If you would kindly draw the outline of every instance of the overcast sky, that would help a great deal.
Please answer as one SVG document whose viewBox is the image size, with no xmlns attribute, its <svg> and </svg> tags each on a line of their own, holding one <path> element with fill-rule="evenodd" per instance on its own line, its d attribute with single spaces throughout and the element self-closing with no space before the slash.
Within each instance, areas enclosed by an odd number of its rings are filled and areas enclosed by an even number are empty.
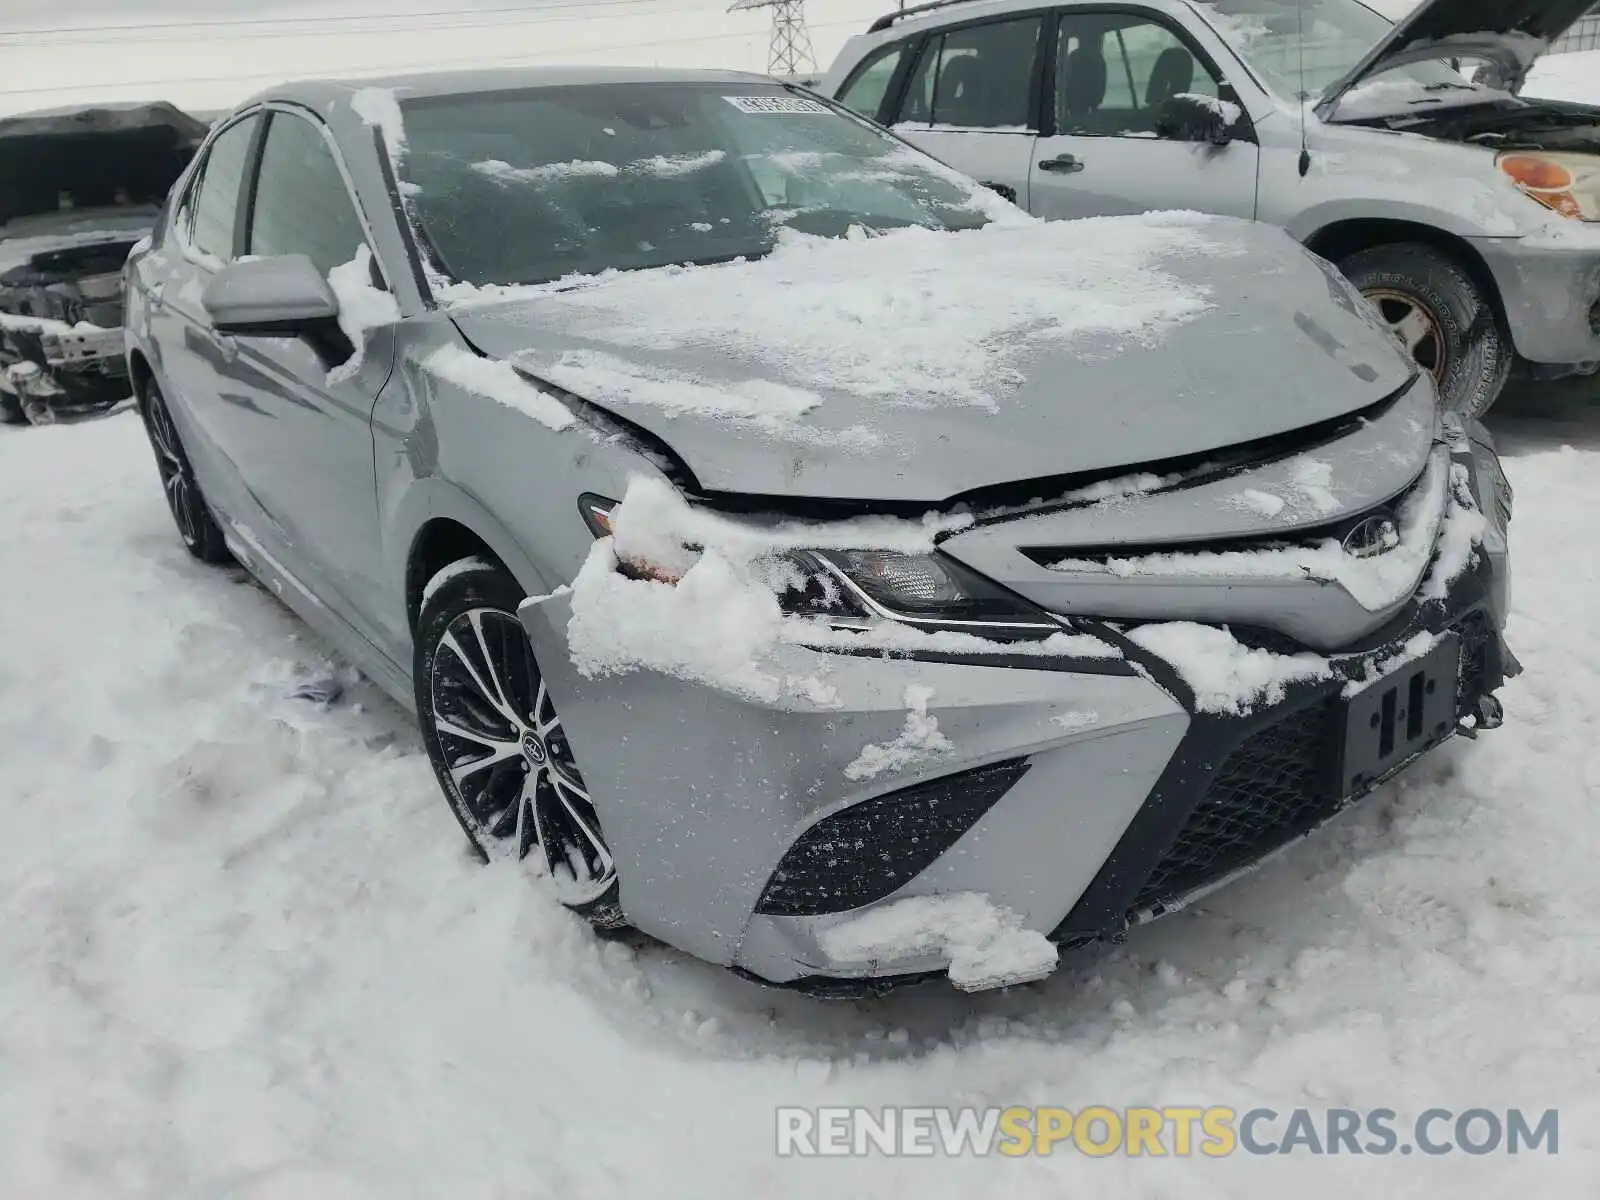
<svg viewBox="0 0 1600 1200">
<path fill-rule="evenodd" d="M 159 0 L 0 0 L 0 114 L 73 104 L 163 99 L 198 110 L 224 109 L 286 78 L 329 77 L 351 78 L 439 69 L 567 63 L 767 69 L 770 21 L 766 12 L 727 13 L 728 0 Z M 805 0 L 819 68 L 828 66 L 846 37 L 865 28 L 871 17 L 895 7 L 895 0 Z"/>
</svg>

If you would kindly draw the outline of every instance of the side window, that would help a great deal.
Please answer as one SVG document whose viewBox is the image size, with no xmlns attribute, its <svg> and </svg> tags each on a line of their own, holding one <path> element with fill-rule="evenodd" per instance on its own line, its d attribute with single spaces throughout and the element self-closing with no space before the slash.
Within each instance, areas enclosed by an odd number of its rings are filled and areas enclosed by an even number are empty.
<svg viewBox="0 0 1600 1200">
<path fill-rule="evenodd" d="M 1130 15 L 1092 13 L 1079 15 L 1063 14 L 1059 25 L 1054 96 L 1057 133 L 1093 136 L 1154 136 L 1161 104 L 1180 93 L 1218 97 L 1220 82 L 1177 34 L 1163 24 Z"/>
<path fill-rule="evenodd" d="M 1042 17 L 1031 17 L 964 27 L 929 36 L 896 120 L 989 130 L 1022 130 L 1030 127 L 1035 69 L 1042 39 Z"/>
<path fill-rule="evenodd" d="M 200 169 L 197 186 L 191 194 L 188 238 L 196 249 L 221 261 L 230 261 L 234 256 L 236 222 L 242 185 L 259 117 L 252 116 L 226 129 L 214 140 Z M 186 218 L 180 214 L 180 229 Z"/>
<path fill-rule="evenodd" d="M 336 267 L 352 261 L 367 239 L 341 170 L 321 132 L 308 120 L 288 113 L 274 112 L 266 135 L 258 178 L 247 247 L 252 255 L 267 257 L 298 253 L 307 255 L 324 277 Z"/>
<path fill-rule="evenodd" d="M 838 96 L 839 102 L 857 112 L 874 120 L 878 119 L 889 87 L 908 49 L 908 44 L 904 42 L 877 50 L 860 68 Z"/>
</svg>

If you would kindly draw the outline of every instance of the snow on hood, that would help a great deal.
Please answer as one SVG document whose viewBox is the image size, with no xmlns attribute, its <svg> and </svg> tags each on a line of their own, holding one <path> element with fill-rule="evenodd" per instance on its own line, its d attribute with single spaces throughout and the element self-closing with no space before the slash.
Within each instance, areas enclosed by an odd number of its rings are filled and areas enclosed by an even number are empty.
<svg viewBox="0 0 1600 1200">
<path fill-rule="evenodd" d="M 707 491 L 933 503 L 987 485 L 1144 464 L 1274 435 L 1360 409 L 1405 386 L 1413 369 L 1342 281 L 1278 229 L 1189 213 L 1051 223 L 1027 222 L 958 233 L 911 230 L 860 241 L 792 237 L 763 260 L 604 275 L 451 303 L 449 313 L 478 350 L 628 419 L 670 444 Z"/>
<path fill-rule="evenodd" d="M 1093 561 L 1068 558 L 1050 564 L 1054 570 L 1078 573 L 1106 573 L 1117 577 L 1176 578 L 1316 580 L 1341 584 L 1361 606 L 1374 613 L 1390 609 L 1414 592 L 1434 557 L 1437 537 L 1451 502 L 1447 461 L 1443 452 L 1436 453 L 1422 479 L 1400 504 L 1392 543 L 1375 554 L 1352 554 L 1335 537 L 1304 545 L 1207 552 L 1174 551 Z M 1247 491 L 1240 498 L 1243 503 L 1275 508 L 1264 514 L 1273 517 L 1286 502 L 1276 495 Z"/>
<path fill-rule="evenodd" d="M 1346 91 L 1382 72 L 1413 63 L 1455 57 L 1482 59 L 1492 64 L 1501 83 L 1512 92 L 1518 90 L 1535 60 L 1562 34 L 1593 6 L 1593 0 L 1427 0 L 1396 25 L 1389 36 L 1377 43 L 1348 74 L 1325 90 L 1317 109 L 1319 115 L 1328 120 Z"/>
</svg>

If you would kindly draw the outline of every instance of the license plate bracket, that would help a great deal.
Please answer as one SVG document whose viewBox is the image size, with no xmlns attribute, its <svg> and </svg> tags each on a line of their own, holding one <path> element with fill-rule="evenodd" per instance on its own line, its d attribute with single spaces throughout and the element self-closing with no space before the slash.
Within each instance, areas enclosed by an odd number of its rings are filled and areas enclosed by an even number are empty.
<svg viewBox="0 0 1600 1200">
<path fill-rule="evenodd" d="M 1459 637 L 1448 633 L 1426 654 L 1377 679 L 1346 700 L 1343 709 L 1343 737 L 1339 777 L 1340 797 L 1349 797 L 1366 790 L 1417 755 L 1448 737 L 1455 724 L 1457 687 L 1459 672 Z"/>
</svg>

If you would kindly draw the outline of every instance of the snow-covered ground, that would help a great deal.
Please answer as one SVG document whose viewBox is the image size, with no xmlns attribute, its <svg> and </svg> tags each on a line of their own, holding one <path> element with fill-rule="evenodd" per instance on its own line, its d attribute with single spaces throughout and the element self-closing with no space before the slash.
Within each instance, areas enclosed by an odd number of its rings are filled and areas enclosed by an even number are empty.
<svg viewBox="0 0 1600 1200">
<path fill-rule="evenodd" d="M 1145 933 L 1107 961 L 1026 990 L 971 997 L 938 987 L 862 1004 L 823 1003 L 761 989 L 668 952 L 599 945 L 535 880 L 470 861 L 407 719 L 364 684 L 327 710 L 286 694 L 330 668 L 312 635 L 238 572 L 201 568 L 178 545 L 134 414 L 66 427 L 0 431 L 0 624 L 8 633 L 0 685 L 0 1195 L 32 1198 L 640 1196 L 985 1195 L 1259 1196 L 1436 1195 L 1580 1195 L 1600 1170 L 1600 874 L 1600 643 L 1586 618 L 1600 598 L 1593 514 L 1600 505 L 1600 406 L 1501 421 L 1517 497 L 1514 644 L 1528 671 L 1507 690 L 1507 727 L 1474 743 L 1456 742 L 1278 864 Z M 777 1104 L 1227 1104 L 1235 1106 L 1560 1107 L 1562 1152 L 1556 1158 L 1091 1160 L 1072 1154 L 1041 1161 L 779 1160 L 773 1153 Z"/>
<path fill-rule="evenodd" d="M 937 986 L 863 1004 L 828 1004 L 761 989 L 667 951 L 598 944 L 534 879 L 469 860 L 406 716 L 359 681 L 330 709 L 287 697 L 296 685 L 341 670 L 303 627 L 240 573 L 199 567 L 178 546 L 136 416 L 0 434 L 0 926 L 0 1197 L 298 1200 L 512 1197 L 1063 1196 L 1589 1196 L 1600 1171 L 1600 830 L 1600 639 L 1588 618 L 1600 602 L 1600 398 L 1562 405 L 1535 391 L 1496 421 L 1517 495 L 1513 645 L 1528 671 L 1507 689 L 1505 729 L 1450 746 L 1276 864 L 1141 935 L 1104 961 L 1024 990 L 971 997 Z M 776 1105 L 1009 1104 L 1345 1107 L 1561 1109 L 1558 1157 L 1126 1159 L 797 1161 L 774 1156 Z M 83 79 L 123 81 L 237 75 L 242 54 L 170 45 L 74 55 Z M 59 71 L 0 46 L 0 104 L 55 102 Z M 1566 75 L 1600 88 L 1600 68 L 1546 61 L 1536 79 Z M 226 83 L 190 84 L 186 102 L 225 102 Z M 742 53 L 761 57 L 765 19 L 753 16 Z M 253 44 L 246 73 L 280 66 Z M 550 28 L 520 31 L 548 54 Z"/>
<path fill-rule="evenodd" d="M 1586 103 L 1600 103 L 1600 49 L 1563 54 L 1548 55 L 1537 61 L 1522 91 L 1526 96 Z"/>
</svg>

